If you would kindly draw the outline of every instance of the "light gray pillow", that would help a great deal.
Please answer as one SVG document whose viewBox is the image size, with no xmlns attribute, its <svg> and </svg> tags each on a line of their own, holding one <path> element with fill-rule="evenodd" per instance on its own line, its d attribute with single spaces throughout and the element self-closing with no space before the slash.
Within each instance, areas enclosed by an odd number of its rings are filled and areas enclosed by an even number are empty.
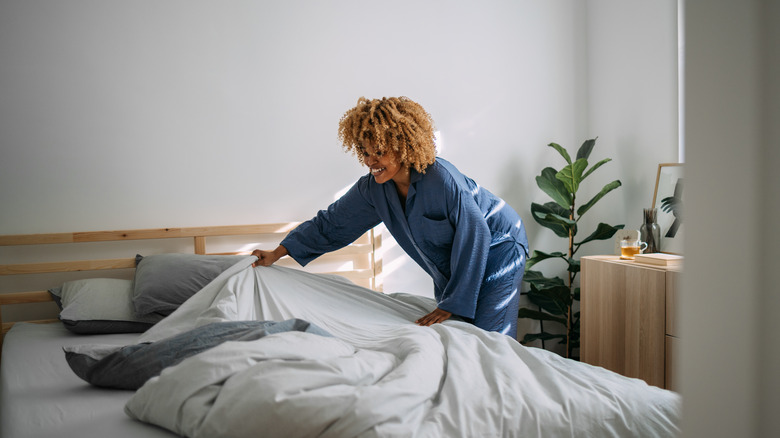
<svg viewBox="0 0 780 438">
<path fill-rule="evenodd" d="M 144 332 L 152 326 L 156 320 L 147 318 L 136 318 L 132 300 L 133 294 L 133 281 L 124 279 L 98 278 L 67 281 L 62 286 L 49 291 L 61 310 L 59 318 L 67 329 L 75 333 L 82 334 L 128 333 Z"/>
<path fill-rule="evenodd" d="M 189 298 L 234 264 L 246 258 L 245 256 L 205 255 L 172 253 L 146 256 L 137 255 L 133 301 L 136 315 L 140 317 L 150 317 L 157 316 L 158 320 L 170 314 Z"/>
</svg>

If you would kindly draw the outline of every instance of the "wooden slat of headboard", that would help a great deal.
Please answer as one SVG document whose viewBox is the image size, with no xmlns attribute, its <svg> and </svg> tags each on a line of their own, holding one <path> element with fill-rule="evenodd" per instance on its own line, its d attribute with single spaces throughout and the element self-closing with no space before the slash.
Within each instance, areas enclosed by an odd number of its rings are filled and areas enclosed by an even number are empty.
<svg viewBox="0 0 780 438">
<path fill-rule="evenodd" d="M 0 246 L 28 245 L 49 244 L 57 244 L 74 243 L 73 238 L 73 233 L 51 233 L 47 234 L 37 234 L 15 235 L 4 235 L 0 236 Z"/>
<path fill-rule="evenodd" d="M 203 227 L 167 228 L 132 230 L 98 231 L 86 232 L 9 235 L 0 235 L 0 246 L 30 245 L 76 243 L 90 242 L 134 240 L 221 236 L 231 236 L 261 234 L 286 234 L 297 226 L 301 222 L 288 222 L 284 223 Z"/>
<path fill-rule="evenodd" d="M 325 259 L 341 257 L 348 257 L 371 254 L 374 251 L 375 245 L 368 243 L 366 244 L 352 244 L 348 246 L 332 252 L 324 254 L 317 259 Z M 247 255 L 251 254 L 251 251 L 239 251 L 237 252 L 229 252 L 207 253 L 211 255 Z"/>
<path fill-rule="evenodd" d="M 29 291 L 27 292 L 23 292 L 0 294 L 0 305 L 35 303 L 42 302 L 52 301 L 51 295 L 46 291 Z"/>
<path fill-rule="evenodd" d="M 92 260 L 51 262 L 5 265 L 0 265 L 0 275 L 36 274 L 86 271 L 116 269 L 124 269 L 135 268 L 135 258 L 130 259 L 114 259 Z"/>
</svg>

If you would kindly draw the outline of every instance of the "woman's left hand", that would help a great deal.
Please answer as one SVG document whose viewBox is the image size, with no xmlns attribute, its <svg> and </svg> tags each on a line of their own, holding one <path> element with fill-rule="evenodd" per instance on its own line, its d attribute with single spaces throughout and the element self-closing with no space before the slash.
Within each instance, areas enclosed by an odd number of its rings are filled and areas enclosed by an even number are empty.
<svg viewBox="0 0 780 438">
<path fill-rule="evenodd" d="M 418 325 L 423 326 L 430 326 L 437 323 L 440 323 L 448 319 L 452 316 L 452 313 L 441 309 L 437 307 L 435 310 L 419 319 L 415 321 Z"/>
</svg>

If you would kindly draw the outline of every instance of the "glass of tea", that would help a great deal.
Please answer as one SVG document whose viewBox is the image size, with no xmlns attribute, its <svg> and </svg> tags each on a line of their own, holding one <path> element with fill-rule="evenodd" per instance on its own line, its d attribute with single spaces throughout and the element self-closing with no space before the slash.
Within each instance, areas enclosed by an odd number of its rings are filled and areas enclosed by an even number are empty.
<svg viewBox="0 0 780 438">
<path fill-rule="evenodd" d="M 625 239 L 621 241 L 621 254 L 620 258 L 626 260 L 633 260 L 636 254 L 642 253 L 647 247 L 647 243 L 640 240 Z"/>
</svg>

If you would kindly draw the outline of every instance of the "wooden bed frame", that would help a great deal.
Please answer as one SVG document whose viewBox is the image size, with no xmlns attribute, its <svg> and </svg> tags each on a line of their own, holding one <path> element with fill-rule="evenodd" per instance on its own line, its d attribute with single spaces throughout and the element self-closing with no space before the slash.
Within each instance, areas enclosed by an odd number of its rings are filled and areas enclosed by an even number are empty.
<svg viewBox="0 0 780 438">
<path fill-rule="evenodd" d="M 252 251 L 209 252 L 206 245 L 215 239 L 226 238 L 243 240 L 243 246 L 255 243 L 257 248 L 272 249 L 289 232 L 301 222 L 288 222 L 269 224 L 129 230 L 13 235 L 0 235 L 0 248 L 9 247 L 77 244 L 81 246 L 102 242 L 136 241 L 147 240 L 191 239 L 192 252 L 196 254 L 248 254 Z M 340 250 L 324 255 L 308 265 L 306 270 L 342 275 L 359 285 L 382 292 L 382 284 L 379 279 L 382 269 L 381 259 L 377 256 L 381 243 L 381 233 L 371 230 L 352 244 Z M 38 276 L 46 274 L 90 271 L 89 277 L 99 277 L 102 270 L 135 269 L 135 251 L 126 258 L 99 259 L 68 261 L 47 261 L 13 264 L 0 264 L 0 276 L 19 275 Z M 56 319 L 18 320 L 3 323 L 2 311 L 5 306 L 53 301 L 47 290 L 35 290 L 8 291 L 0 294 L 0 348 L 4 336 L 15 322 L 28 322 L 43 323 L 56 322 Z M 282 266 L 298 267 L 297 263 L 288 256 L 276 262 Z M 155 253 L 147 244 L 139 253 L 146 255 Z M 338 265 L 336 269 L 324 271 L 316 267 L 331 267 L 334 263 Z M 63 282 L 59 280 L 47 288 L 59 286 Z M 273 243 L 256 243 L 259 239 Z M 235 245 L 233 240 L 229 245 Z"/>
</svg>

